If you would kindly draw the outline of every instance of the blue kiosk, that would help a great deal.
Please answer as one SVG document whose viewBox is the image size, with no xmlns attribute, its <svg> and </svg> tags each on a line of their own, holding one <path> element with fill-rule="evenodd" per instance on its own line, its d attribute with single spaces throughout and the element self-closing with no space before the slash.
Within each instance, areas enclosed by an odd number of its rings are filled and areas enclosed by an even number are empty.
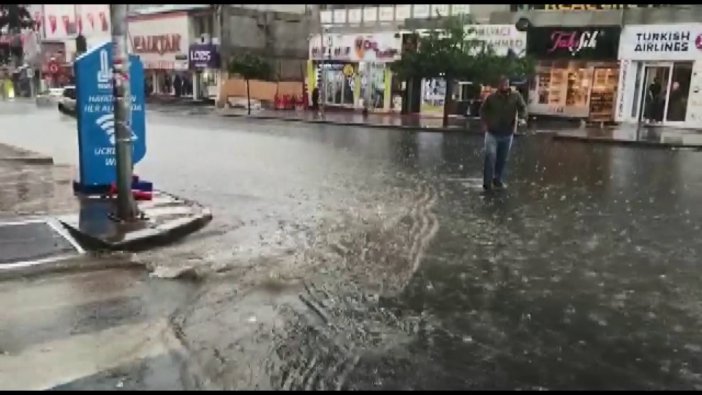
<svg viewBox="0 0 702 395">
<path fill-rule="evenodd" d="M 79 180 L 74 182 L 74 192 L 78 194 L 91 195 L 108 193 L 116 181 L 115 128 L 113 101 L 112 42 L 106 42 L 83 54 L 76 59 L 74 66 L 76 81 L 76 111 L 79 151 Z M 146 153 L 146 138 L 144 72 L 143 64 L 138 56 L 130 55 L 130 83 L 132 103 L 130 128 L 132 132 L 133 146 L 133 161 L 135 165 L 144 158 Z M 133 189 L 152 189 L 151 183 L 141 182 L 136 177 L 133 181 Z"/>
</svg>

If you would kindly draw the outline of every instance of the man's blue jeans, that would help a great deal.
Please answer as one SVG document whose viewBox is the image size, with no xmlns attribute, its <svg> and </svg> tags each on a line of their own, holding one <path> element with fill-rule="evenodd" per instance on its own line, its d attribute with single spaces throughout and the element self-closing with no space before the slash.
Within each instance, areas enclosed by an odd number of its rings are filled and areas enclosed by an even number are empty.
<svg viewBox="0 0 702 395">
<path fill-rule="evenodd" d="M 493 181 L 503 182 L 505 168 L 508 156 L 513 140 L 513 135 L 500 136 L 487 132 L 485 135 L 485 148 L 484 171 L 484 178 L 483 185 L 489 188 L 493 185 Z"/>
</svg>

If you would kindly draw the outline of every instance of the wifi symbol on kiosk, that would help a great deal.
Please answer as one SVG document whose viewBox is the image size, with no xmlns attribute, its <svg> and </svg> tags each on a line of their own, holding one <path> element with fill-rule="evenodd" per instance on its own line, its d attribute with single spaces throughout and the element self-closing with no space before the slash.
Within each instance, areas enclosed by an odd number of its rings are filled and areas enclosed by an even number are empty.
<svg viewBox="0 0 702 395">
<path fill-rule="evenodd" d="M 115 146 L 115 130 L 114 113 L 108 113 L 98 118 L 96 121 L 97 126 L 103 130 L 107 136 L 111 145 Z M 138 138 L 132 131 L 131 137 L 132 141 L 136 141 Z"/>
<path fill-rule="evenodd" d="M 110 144 L 115 145 L 115 138 L 114 134 L 115 132 L 114 125 L 115 127 L 114 120 L 114 114 L 106 114 L 100 117 L 96 120 L 96 124 L 105 132 L 110 142 Z"/>
</svg>

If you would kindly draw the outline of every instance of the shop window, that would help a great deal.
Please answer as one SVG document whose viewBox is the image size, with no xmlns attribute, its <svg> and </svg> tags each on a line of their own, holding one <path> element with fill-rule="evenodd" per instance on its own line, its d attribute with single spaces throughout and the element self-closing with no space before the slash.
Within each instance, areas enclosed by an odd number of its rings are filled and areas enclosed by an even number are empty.
<svg viewBox="0 0 702 395">
<path fill-rule="evenodd" d="M 345 75 L 343 70 L 346 63 L 335 63 L 333 64 L 324 64 L 323 69 L 325 76 L 326 87 L 325 96 L 325 101 L 327 104 L 338 105 L 353 105 L 353 97 L 354 77 Z"/>
<path fill-rule="evenodd" d="M 592 87 L 590 95 L 590 108 L 589 119 L 592 121 L 603 122 L 612 121 L 614 118 L 614 111 L 616 94 L 618 82 L 619 72 L 618 68 L 614 67 L 595 67 L 593 75 Z"/>
<path fill-rule="evenodd" d="M 551 67 L 539 67 L 537 70 L 536 87 L 537 93 L 537 103 L 558 107 L 586 107 L 588 102 L 592 75 L 592 69 L 588 68 L 585 62 L 572 61 L 568 62 L 553 62 Z"/>
<path fill-rule="evenodd" d="M 686 63 L 674 63 L 673 68 L 671 82 L 668 97 L 667 121 L 677 122 L 681 122 L 685 121 L 687 109 L 687 101 L 689 93 L 692 71 L 692 63 Z"/>
<path fill-rule="evenodd" d="M 385 64 L 381 63 L 360 63 L 361 89 L 360 96 L 364 101 L 369 100 L 369 108 L 379 109 L 383 109 L 385 104 L 384 102 L 385 88 Z"/>
</svg>

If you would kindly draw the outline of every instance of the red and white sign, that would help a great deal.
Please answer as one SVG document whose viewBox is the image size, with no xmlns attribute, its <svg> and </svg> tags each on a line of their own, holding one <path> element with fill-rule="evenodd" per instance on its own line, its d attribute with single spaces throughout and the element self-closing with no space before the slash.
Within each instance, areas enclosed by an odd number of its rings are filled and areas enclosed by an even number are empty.
<svg viewBox="0 0 702 395">
<path fill-rule="evenodd" d="M 187 14 L 183 12 L 175 12 L 163 14 L 138 16 L 129 19 L 130 51 L 139 55 L 146 70 L 188 70 L 189 21 Z"/>
<path fill-rule="evenodd" d="M 323 46 L 319 35 L 313 36 L 310 41 L 309 50 L 309 58 L 317 60 L 336 60 L 354 62 L 370 61 L 371 62 L 392 62 L 400 59 L 401 47 L 401 36 L 396 37 L 394 32 L 387 33 L 363 34 L 348 34 L 344 35 L 334 34 L 324 35 L 324 45 Z"/>
</svg>

